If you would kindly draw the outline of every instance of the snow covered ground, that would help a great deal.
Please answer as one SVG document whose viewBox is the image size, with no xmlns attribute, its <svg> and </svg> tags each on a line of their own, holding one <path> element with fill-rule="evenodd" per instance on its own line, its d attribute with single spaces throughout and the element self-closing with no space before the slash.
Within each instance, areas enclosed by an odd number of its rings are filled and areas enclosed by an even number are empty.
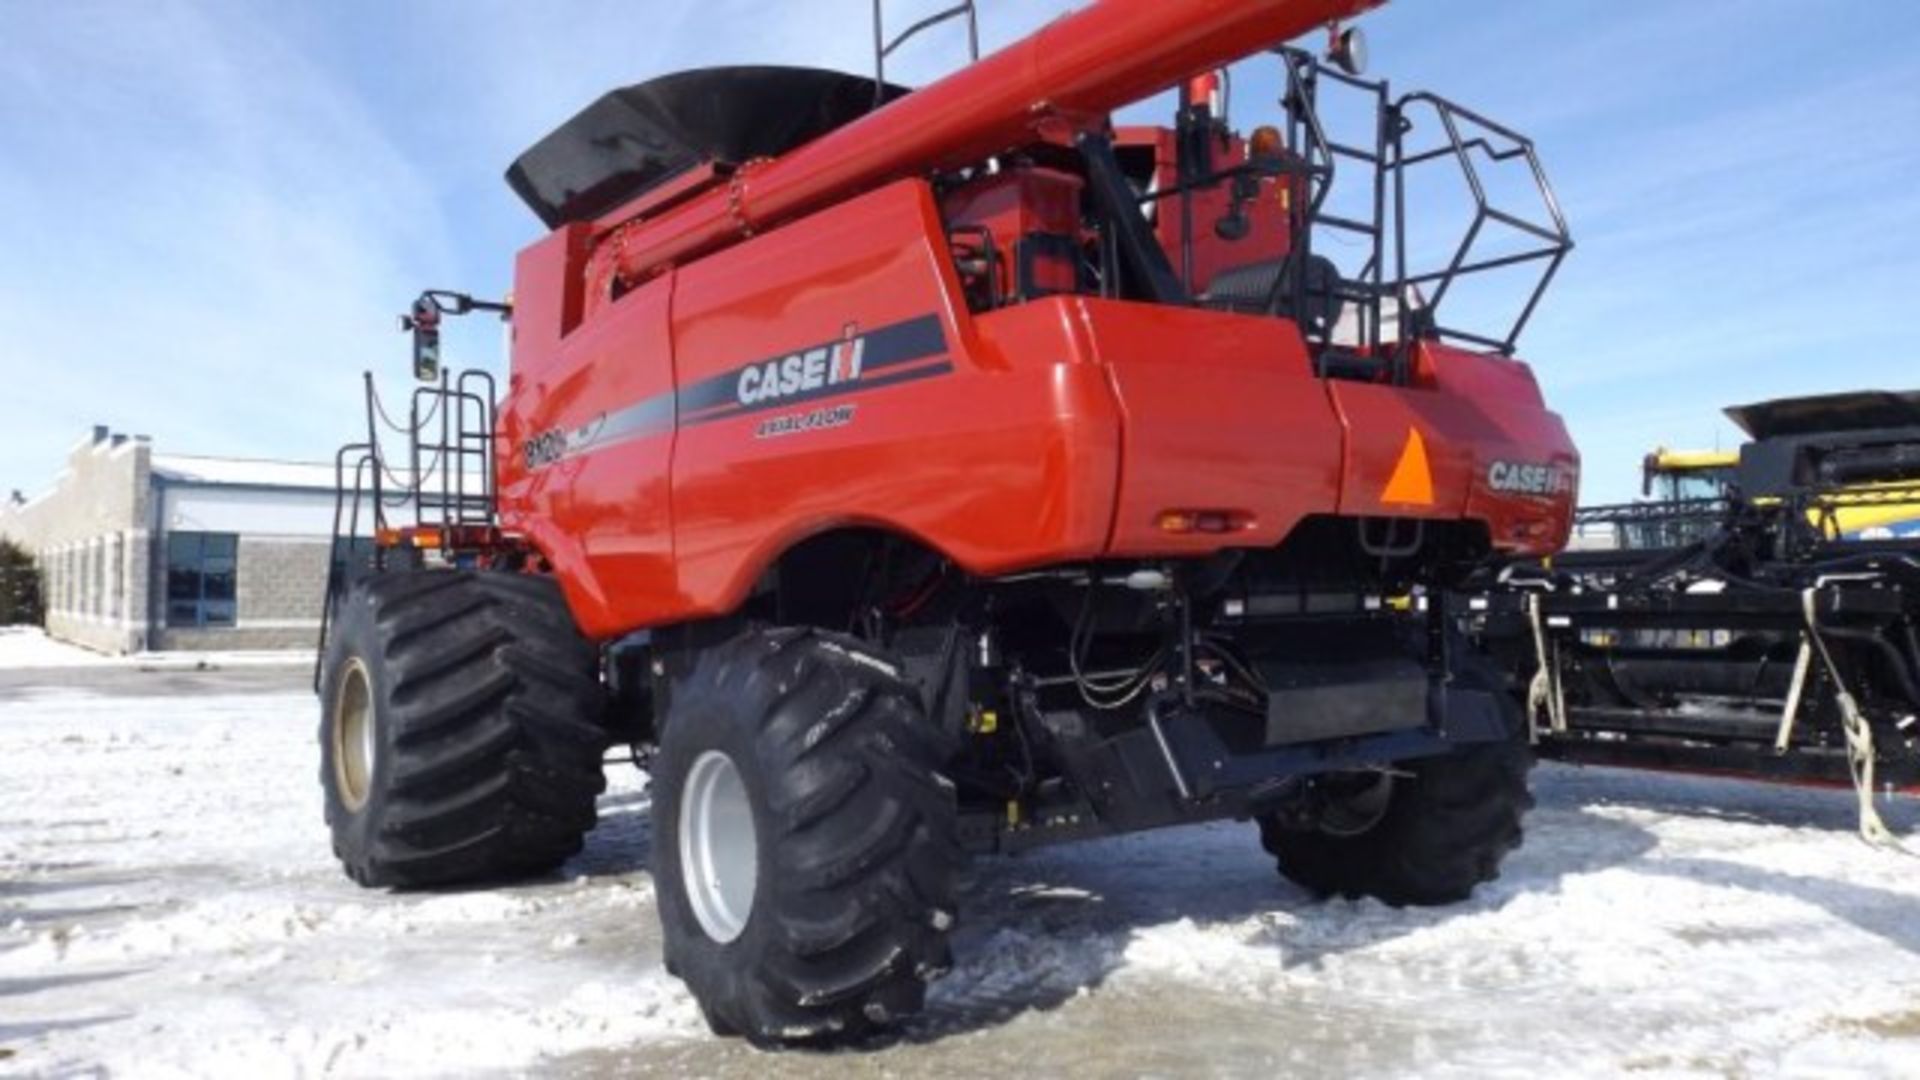
<svg viewBox="0 0 1920 1080">
<path fill-rule="evenodd" d="M 48 637 L 44 631 L 36 627 L 0 626 L 0 670 L 31 668 L 38 669 L 98 666 L 113 663 L 115 658 Z"/>
<path fill-rule="evenodd" d="M 34 627 L 0 626 L 0 671 L 30 669 L 34 670 L 107 667 L 155 670 L 223 668 L 246 666 L 284 666 L 311 663 L 312 650 L 248 650 L 139 653 L 123 656 L 111 656 L 48 637 L 43 630 Z"/>
<path fill-rule="evenodd" d="M 980 864 L 968 889 L 954 973 L 936 987 L 932 1009 L 898 1040 L 854 1054 L 768 1056 L 707 1035 L 691 1002 L 659 966 L 643 783 L 619 767 L 586 851 L 554 879 L 497 891 L 398 895 L 358 890 L 335 871 L 320 816 L 313 703 L 292 671 L 268 692 L 237 672 L 178 686 L 163 674 L 92 690 L 83 672 L 48 679 L 0 682 L 0 1073 L 234 1076 L 551 1074 L 852 1075 L 1618 1075 L 1920 1075 L 1920 860 L 1867 848 L 1854 838 L 1848 797 L 1689 779 L 1543 768 L 1527 841 L 1496 886 L 1453 910 L 1397 911 L 1369 902 L 1318 903 L 1277 878 L 1247 825 L 1222 825 L 1125 838 Z M 1920 815 L 1905 804 L 1890 819 L 1909 829 Z"/>
</svg>

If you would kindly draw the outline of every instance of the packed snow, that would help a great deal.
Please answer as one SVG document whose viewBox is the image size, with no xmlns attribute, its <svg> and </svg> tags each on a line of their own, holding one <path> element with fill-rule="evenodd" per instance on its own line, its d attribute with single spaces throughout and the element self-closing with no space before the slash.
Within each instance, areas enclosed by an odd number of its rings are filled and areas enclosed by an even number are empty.
<svg viewBox="0 0 1920 1080">
<path fill-rule="evenodd" d="M 142 652 L 124 655 L 109 655 L 51 637 L 37 627 L 0 626 L 0 671 L 111 667 L 150 670 L 199 670 L 251 666 L 277 667 L 311 664 L 313 656 L 312 649 L 284 650 L 211 650 L 164 652 Z"/>
<path fill-rule="evenodd" d="M 114 658 L 49 636 L 38 627 L 4 626 L 0 628 L 0 670 L 60 668 L 110 665 Z"/>
<path fill-rule="evenodd" d="M 492 891 L 397 894 L 357 889 L 336 871 L 320 816 L 314 703 L 292 672 L 269 692 L 181 692 L 88 689 L 82 672 L 40 684 L 0 683 L 0 1073 L 214 1076 L 559 1074 L 846 1075 L 1321 1075 L 1920 1074 L 1920 861 L 1857 841 L 1848 796 L 1692 779 L 1543 767 L 1526 843 L 1497 883 L 1455 909 L 1400 911 L 1371 902 L 1318 902 L 1277 878 L 1248 825 L 1225 824 L 1108 840 L 976 865 L 956 941 L 957 967 L 901 1037 L 852 1053 L 767 1055 L 708 1035 L 684 989 L 660 968 L 643 781 L 631 767 L 615 764 L 601 824 L 580 857 L 551 879 Z M 1889 820 L 1910 830 L 1920 813 L 1896 804 Z"/>
</svg>

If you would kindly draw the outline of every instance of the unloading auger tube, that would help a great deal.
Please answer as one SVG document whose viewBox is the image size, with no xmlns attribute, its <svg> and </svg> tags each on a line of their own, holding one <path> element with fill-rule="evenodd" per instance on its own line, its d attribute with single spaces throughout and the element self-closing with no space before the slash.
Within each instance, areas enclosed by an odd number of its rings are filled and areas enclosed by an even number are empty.
<svg viewBox="0 0 1920 1080">
<path fill-rule="evenodd" d="M 727 246 L 770 226 L 906 175 L 968 164 L 1031 141 L 1038 130 L 1067 136 L 1101 127 L 1111 111 L 1256 50 L 1382 6 L 1384 0 L 1100 0 L 991 55 L 783 156 L 743 167 L 726 186 L 648 219 L 645 229 L 621 235 L 615 272 L 629 282 Z"/>
</svg>

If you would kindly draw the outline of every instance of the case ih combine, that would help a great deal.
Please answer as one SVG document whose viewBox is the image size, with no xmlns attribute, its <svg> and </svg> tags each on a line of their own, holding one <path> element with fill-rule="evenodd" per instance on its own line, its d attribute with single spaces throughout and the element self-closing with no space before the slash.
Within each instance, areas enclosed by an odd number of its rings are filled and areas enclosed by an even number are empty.
<svg viewBox="0 0 1920 1080">
<path fill-rule="evenodd" d="M 429 886 L 537 874 L 563 862 L 594 823 L 605 748 L 624 743 L 651 772 L 654 871 L 668 967 L 688 983 L 715 1030 L 767 1042 L 847 1038 L 915 1011 L 948 958 L 964 857 L 1223 817 L 1254 821 L 1283 873 L 1313 890 L 1422 905 L 1462 899 L 1519 843 L 1531 759 L 1517 697 L 1464 643 L 1446 597 L 1489 559 L 1556 552 L 1569 530 L 1578 464 L 1571 441 L 1511 348 L 1570 241 L 1526 139 L 1448 102 L 1359 78 L 1354 35 L 1333 34 L 1338 69 L 1284 43 L 1375 6 L 1370 0 L 1101 0 L 922 90 L 826 72 L 765 68 L 692 71 L 609 93 L 526 152 L 507 175 L 552 233 L 520 254 L 511 308 L 512 370 L 498 406 L 491 378 L 438 371 L 440 316 L 494 306 L 430 292 L 413 309 L 417 373 L 406 480 L 382 453 L 370 380 L 367 441 L 342 451 L 342 533 L 375 537 L 371 568 L 336 581 L 319 677 L 327 816 L 347 873 L 368 886 Z M 1444 320 L 1455 283 L 1490 267 L 1534 273 L 1503 332 L 1471 332 Z M 1418 176 L 1454 176 L 1470 216 L 1460 243 L 1423 268 L 1409 239 Z M 1240 129 L 1226 116 L 1224 65 L 1244 57 L 1278 75 L 1281 99 Z M 1114 128 L 1113 109 L 1178 88 L 1170 127 Z M 1489 199 L 1483 179 L 1516 169 L 1538 206 L 1526 217 Z M 1357 136 L 1340 135 L 1323 105 L 1340 95 L 1364 109 Z"/>
</svg>

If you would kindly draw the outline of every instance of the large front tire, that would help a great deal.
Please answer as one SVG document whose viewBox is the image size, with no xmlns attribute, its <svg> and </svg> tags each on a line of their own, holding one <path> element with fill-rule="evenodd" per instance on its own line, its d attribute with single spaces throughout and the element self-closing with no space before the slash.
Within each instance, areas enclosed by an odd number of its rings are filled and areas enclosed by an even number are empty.
<svg viewBox="0 0 1920 1080">
<path fill-rule="evenodd" d="M 946 970 L 960 859 L 953 788 L 938 772 L 946 757 L 943 742 L 897 664 L 854 639 L 806 629 L 751 631 L 701 653 L 673 687 L 653 773 L 654 866 L 667 965 L 686 982 L 717 1034 L 741 1034 L 762 1045 L 848 1039 L 921 1009 L 927 983 Z"/>
<path fill-rule="evenodd" d="M 520 878 L 549 871 L 577 852 L 596 819 L 596 799 L 605 786 L 601 757 L 608 743 L 596 648 L 578 633 L 553 581 L 531 575 L 435 569 L 401 571 L 365 578 L 343 596 L 330 629 L 322 676 L 321 779 L 334 851 L 350 878 L 369 887 L 423 887 Z"/>
</svg>

